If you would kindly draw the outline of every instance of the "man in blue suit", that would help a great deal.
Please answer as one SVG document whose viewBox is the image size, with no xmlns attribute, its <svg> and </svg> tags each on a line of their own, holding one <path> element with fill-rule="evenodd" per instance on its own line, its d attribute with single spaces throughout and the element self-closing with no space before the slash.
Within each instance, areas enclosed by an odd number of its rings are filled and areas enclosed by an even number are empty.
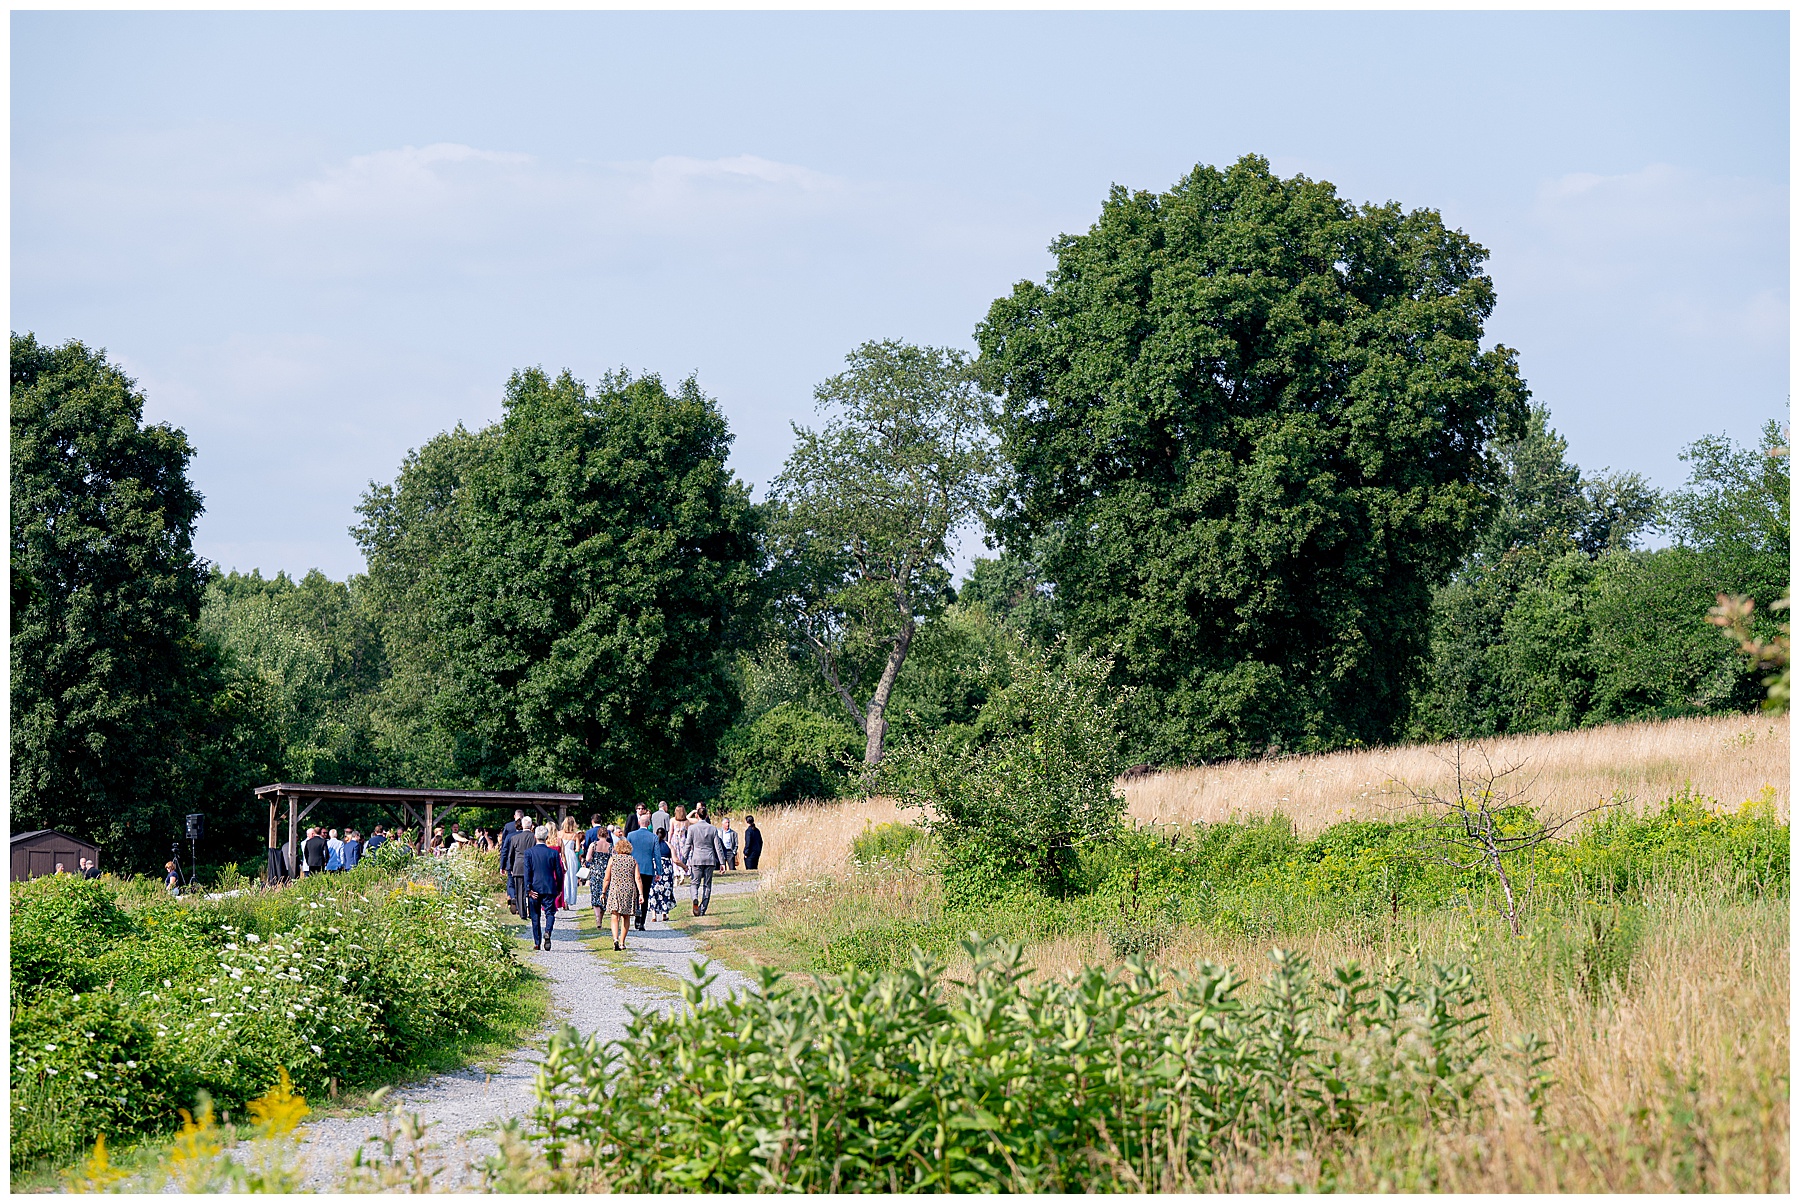
<svg viewBox="0 0 1800 1204">
<path fill-rule="evenodd" d="M 523 863 L 522 883 L 533 931 L 534 947 L 546 951 L 550 949 L 557 907 L 557 901 L 562 892 L 564 872 L 561 851 L 541 842 L 550 831 L 546 826 L 539 831 L 539 842 L 524 851 L 520 859 Z"/>
</svg>

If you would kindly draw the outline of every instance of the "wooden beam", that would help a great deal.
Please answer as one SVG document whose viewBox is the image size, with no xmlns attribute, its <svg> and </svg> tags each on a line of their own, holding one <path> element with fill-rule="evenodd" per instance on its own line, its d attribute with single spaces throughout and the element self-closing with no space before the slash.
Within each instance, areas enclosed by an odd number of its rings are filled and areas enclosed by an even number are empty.
<svg viewBox="0 0 1800 1204">
<path fill-rule="evenodd" d="M 425 808 L 424 834 L 422 845 L 423 850 L 428 855 L 433 852 L 435 842 L 433 821 L 434 813 L 434 802 L 426 799 Z"/>
</svg>

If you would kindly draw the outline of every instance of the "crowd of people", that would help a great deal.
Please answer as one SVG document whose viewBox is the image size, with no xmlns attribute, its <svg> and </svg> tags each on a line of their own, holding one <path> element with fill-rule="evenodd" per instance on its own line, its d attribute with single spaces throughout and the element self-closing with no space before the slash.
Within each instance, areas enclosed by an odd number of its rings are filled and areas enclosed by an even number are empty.
<svg viewBox="0 0 1800 1204">
<path fill-rule="evenodd" d="M 642 931 L 647 921 L 666 922 L 676 905 L 676 888 L 689 886 L 693 916 L 707 915 L 716 872 L 758 867 L 763 835 L 749 815 L 740 834 L 727 816 L 714 826 L 703 803 L 690 812 L 678 805 L 671 814 L 662 803 L 654 813 L 641 803 L 619 823 L 608 824 L 596 813 L 585 830 L 572 818 L 533 827 L 520 809 L 501 830 L 497 842 L 511 910 L 531 922 L 534 949 L 550 950 L 558 912 L 579 909 L 581 884 L 585 882 L 597 929 L 610 927 L 615 951 L 625 949 L 632 926 Z"/>
<path fill-rule="evenodd" d="M 615 951 L 625 949 L 631 929 L 643 930 L 647 921 L 666 923 L 675 908 L 677 887 L 690 889 L 692 915 L 705 916 L 710 908 L 715 873 L 758 869 L 764 838 L 749 814 L 740 833 L 729 815 L 712 824 L 705 804 L 669 811 L 661 802 L 654 812 L 641 803 L 619 823 L 606 823 L 595 813 L 584 830 L 571 816 L 558 824 L 530 825 L 521 809 L 495 834 L 481 828 L 466 836 L 458 823 L 435 827 L 429 853 L 447 855 L 460 845 L 498 852 L 510 910 L 531 923 L 534 949 L 550 950 L 558 912 L 578 910 L 583 882 L 599 929 L 611 928 Z M 309 827 L 299 853 L 301 874 L 345 872 L 390 840 L 405 843 L 417 854 L 424 853 L 414 832 L 389 831 L 378 823 L 365 838 L 360 829 Z M 175 890 L 179 881 L 170 862 L 170 885 Z"/>
</svg>

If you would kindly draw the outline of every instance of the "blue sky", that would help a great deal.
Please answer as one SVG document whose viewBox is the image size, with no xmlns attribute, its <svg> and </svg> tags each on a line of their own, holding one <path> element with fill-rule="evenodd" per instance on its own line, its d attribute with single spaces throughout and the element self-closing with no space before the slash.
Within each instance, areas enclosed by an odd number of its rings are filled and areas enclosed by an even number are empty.
<svg viewBox="0 0 1800 1204">
<path fill-rule="evenodd" d="M 12 329 L 103 346 L 144 385 L 149 417 L 182 425 L 200 450 L 192 472 L 207 500 L 199 551 L 228 569 L 360 571 L 351 510 L 371 479 L 390 480 L 406 452 L 448 426 L 493 421 L 508 372 L 535 363 L 591 380 L 617 366 L 699 378 L 737 433 L 732 466 L 759 489 L 777 470 L 818 383 L 863 339 L 888 337 L 967 347 L 990 301 L 1049 268 L 1051 239 L 1090 226 L 1110 184 L 1163 191 L 1193 166 L 1260 152 L 1280 171 L 1330 180 L 1350 199 L 1435 208 L 1488 248 L 1500 300 L 1488 333 L 1510 347 L 1583 468 L 1637 468 L 1665 487 L 1684 479 L 1679 447 L 1709 431 L 1749 440 L 1765 417 L 1786 418 L 1788 387 L 1788 18 L 1786 13 L 466 14 L 13 13 Z"/>
</svg>

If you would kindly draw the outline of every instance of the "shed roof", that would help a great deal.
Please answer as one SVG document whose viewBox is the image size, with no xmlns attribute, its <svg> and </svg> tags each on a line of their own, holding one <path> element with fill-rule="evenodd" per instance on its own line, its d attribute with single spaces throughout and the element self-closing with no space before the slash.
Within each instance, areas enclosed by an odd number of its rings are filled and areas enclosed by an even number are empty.
<svg viewBox="0 0 1800 1204">
<path fill-rule="evenodd" d="M 15 844 L 21 841 L 43 836 L 59 836 L 73 843 L 98 848 L 97 842 L 52 829 L 43 829 L 12 834 L 11 841 Z"/>
</svg>

